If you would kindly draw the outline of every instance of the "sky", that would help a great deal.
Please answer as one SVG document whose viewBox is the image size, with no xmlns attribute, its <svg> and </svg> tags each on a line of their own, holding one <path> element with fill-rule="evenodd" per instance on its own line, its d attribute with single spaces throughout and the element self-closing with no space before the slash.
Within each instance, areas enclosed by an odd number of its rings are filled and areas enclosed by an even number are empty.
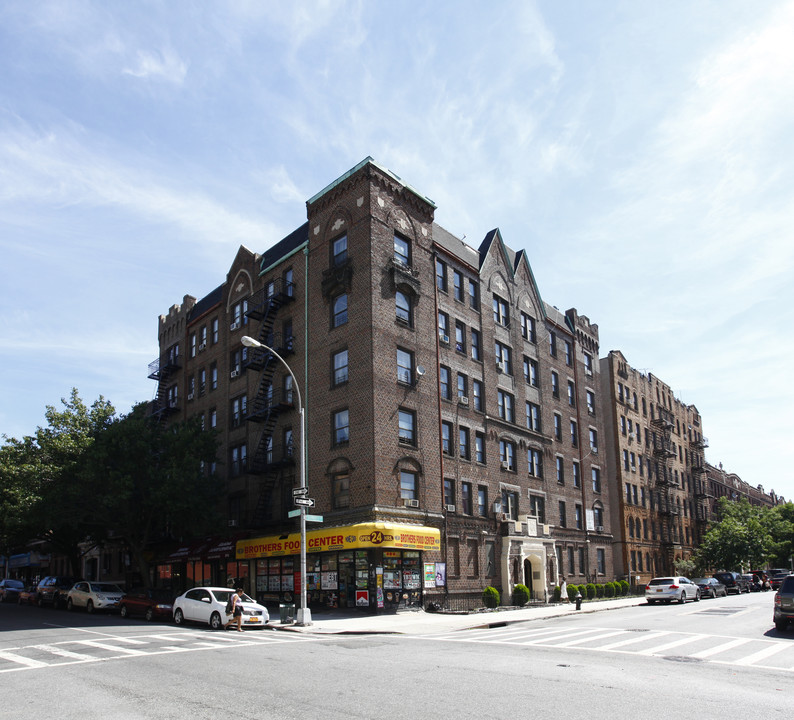
<svg viewBox="0 0 794 720">
<path fill-rule="evenodd" d="M 620 349 L 632 367 L 662 378 L 683 402 L 697 406 L 709 444 L 706 459 L 750 483 L 793 499 L 794 276 L 794 2 L 596 0 L 340 2 L 84 0 L 0 1 L 0 434 L 19 438 L 46 424 L 44 412 L 76 387 L 88 404 L 103 395 L 122 413 L 155 394 L 146 366 L 157 357 L 157 317 L 188 294 L 200 298 L 222 282 L 240 244 L 261 253 L 305 221 L 305 201 L 368 155 L 437 203 L 436 222 L 474 247 L 496 226 L 512 249 L 526 249 L 543 299 L 563 310 L 573 307 L 599 325 L 601 355 Z"/>
</svg>

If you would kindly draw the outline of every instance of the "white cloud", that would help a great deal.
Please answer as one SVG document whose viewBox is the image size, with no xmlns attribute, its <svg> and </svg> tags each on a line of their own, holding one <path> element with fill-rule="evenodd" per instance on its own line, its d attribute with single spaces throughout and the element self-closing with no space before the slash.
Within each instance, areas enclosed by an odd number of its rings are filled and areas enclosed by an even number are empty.
<svg viewBox="0 0 794 720">
<path fill-rule="evenodd" d="M 146 51 L 138 50 L 136 60 L 135 67 L 124 67 L 121 72 L 139 78 L 149 78 L 160 79 L 176 85 L 181 85 L 187 74 L 187 65 L 171 50 L 166 49 L 162 51 Z"/>
</svg>

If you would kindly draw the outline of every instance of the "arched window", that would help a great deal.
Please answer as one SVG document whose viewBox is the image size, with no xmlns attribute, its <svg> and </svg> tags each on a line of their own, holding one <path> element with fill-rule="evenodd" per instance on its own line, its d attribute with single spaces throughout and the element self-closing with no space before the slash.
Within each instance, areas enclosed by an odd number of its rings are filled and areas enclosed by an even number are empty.
<svg viewBox="0 0 794 720">
<path fill-rule="evenodd" d="M 404 291 L 397 290 L 395 295 L 396 301 L 396 318 L 398 321 L 410 326 L 412 325 L 412 304 L 411 299 Z"/>
</svg>

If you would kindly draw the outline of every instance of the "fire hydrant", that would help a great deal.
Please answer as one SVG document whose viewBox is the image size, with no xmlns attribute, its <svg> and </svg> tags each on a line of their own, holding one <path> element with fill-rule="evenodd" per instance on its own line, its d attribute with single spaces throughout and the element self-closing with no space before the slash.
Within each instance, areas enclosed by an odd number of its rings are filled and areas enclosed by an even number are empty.
<svg viewBox="0 0 794 720">
<path fill-rule="evenodd" d="M 577 611 L 581 609 L 582 600 L 582 596 L 580 592 L 577 592 L 576 597 L 575 595 L 576 609 Z"/>
</svg>

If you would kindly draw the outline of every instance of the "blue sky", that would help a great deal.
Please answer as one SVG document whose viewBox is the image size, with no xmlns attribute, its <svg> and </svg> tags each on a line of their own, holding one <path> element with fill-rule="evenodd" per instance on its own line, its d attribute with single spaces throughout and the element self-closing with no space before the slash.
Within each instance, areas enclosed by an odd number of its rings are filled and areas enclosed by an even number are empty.
<svg viewBox="0 0 794 720">
<path fill-rule="evenodd" d="M 305 200 L 369 154 L 437 203 L 436 221 L 475 247 L 496 226 L 510 247 L 527 250 L 543 298 L 564 310 L 573 306 L 600 326 L 602 355 L 619 348 L 634 368 L 652 371 L 701 411 L 710 445 L 706 457 L 754 484 L 794 498 L 792 459 L 794 256 L 794 127 L 794 2 L 606 2 L 563 0 L 536 2 L 185 2 L 72 0 L 29 2 L 0 2 L 0 393 L 0 433 L 20 437 L 44 423 L 44 410 L 76 387 L 88 402 L 103 394 L 122 412 L 155 392 L 146 365 L 157 356 L 157 317 L 188 293 L 200 298 L 221 282 L 240 244 L 261 252 L 305 221 Z"/>
</svg>

